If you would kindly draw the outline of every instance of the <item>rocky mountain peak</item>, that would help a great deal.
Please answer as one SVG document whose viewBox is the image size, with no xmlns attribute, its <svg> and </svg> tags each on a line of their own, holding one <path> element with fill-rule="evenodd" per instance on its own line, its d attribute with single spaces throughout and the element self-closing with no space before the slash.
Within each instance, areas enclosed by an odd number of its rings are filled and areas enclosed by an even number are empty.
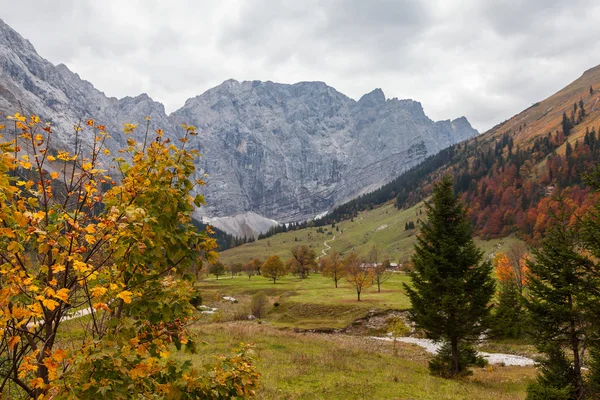
<svg viewBox="0 0 600 400">
<path fill-rule="evenodd" d="M 368 107 L 373 107 L 378 106 L 385 103 L 386 99 L 384 93 L 379 87 L 370 92 L 364 95 L 359 99 L 358 104 L 359 106 Z"/>
</svg>

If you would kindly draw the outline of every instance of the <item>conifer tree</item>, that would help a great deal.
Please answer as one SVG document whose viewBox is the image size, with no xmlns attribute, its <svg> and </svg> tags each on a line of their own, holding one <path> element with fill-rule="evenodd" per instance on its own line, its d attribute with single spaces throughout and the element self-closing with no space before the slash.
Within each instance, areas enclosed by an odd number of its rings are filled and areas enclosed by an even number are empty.
<svg viewBox="0 0 600 400">
<path fill-rule="evenodd" d="M 588 297 L 586 266 L 589 260 L 580 253 L 581 245 L 578 228 L 570 223 L 571 213 L 563 199 L 559 198 L 558 211 L 553 213 L 554 223 L 543 240 L 540 248 L 533 251 L 535 261 L 529 261 L 528 294 L 525 300 L 526 307 L 531 315 L 532 333 L 538 349 L 546 355 L 538 381 L 528 389 L 528 400 L 548 399 L 549 393 L 569 391 L 569 399 L 581 399 L 584 392 L 584 384 L 581 370 L 583 361 L 581 356 L 586 334 L 586 305 Z M 568 354 L 562 355 L 563 347 Z M 559 375 L 564 378 L 556 379 Z"/>
<path fill-rule="evenodd" d="M 587 345 L 590 349 L 589 354 L 590 358 L 589 369 L 586 382 L 586 395 L 593 397 L 600 398 L 600 321 L 598 317 L 600 314 L 600 261 L 600 220 L 600 203 L 596 202 L 594 208 L 588 212 L 583 220 L 582 227 L 582 239 L 584 247 L 592 256 L 593 262 L 591 260 L 586 264 L 587 280 L 587 301 L 585 305 L 589 325 L 589 330 L 586 334 L 587 340 Z M 585 183 L 597 193 L 600 192 L 600 166 L 596 166 L 591 172 L 584 177 Z"/>
<path fill-rule="evenodd" d="M 472 237 L 472 228 L 467 219 L 465 208 L 454 193 L 451 176 L 447 176 L 434 186 L 433 196 L 430 204 L 426 204 L 428 220 L 422 225 L 420 234 L 415 245 L 415 253 L 412 258 L 415 270 L 411 273 L 412 285 L 404 285 L 412 305 L 410 316 L 417 326 L 425 332 L 428 337 L 443 344 L 442 349 L 430 364 L 430 370 L 443 376 L 450 377 L 468 373 L 467 367 L 476 361 L 471 348 L 469 342 L 478 338 L 488 325 L 491 308 L 490 304 L 494 291 L 494 282 L 491 276 L 491 262 L 485 261 L 482 251 L 476 247 Z"/>
<path fill-rule="evenodd" d="M 505 338 L 515 338 L 520 337 L 524 326 L 526 314 L 523 309 L 522 304 L 522 287 L 518 284 L 523 284 L 522 273 L 526 272 L 526 268 L 521 267 L 522 260 L 519 254 L 513 262 L 505 254 L 499 251 L 493 261 L 493 265 L 496 271 L 499 286 L 498 299 L 492 325 L 491 331 L 493 336 Z M 519 264 L 515 267 L 512 263 Z"/>
</svg>

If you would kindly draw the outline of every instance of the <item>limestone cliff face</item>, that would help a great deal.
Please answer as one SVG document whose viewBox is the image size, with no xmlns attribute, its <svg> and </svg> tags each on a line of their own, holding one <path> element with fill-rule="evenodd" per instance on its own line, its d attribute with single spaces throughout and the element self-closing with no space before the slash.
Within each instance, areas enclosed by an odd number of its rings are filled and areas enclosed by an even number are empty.
<svg viewBox="0 0 600 400">
<path fill-rule="evenodd" d="M 209 176 L 209 188 L 207 192 L 208 212 L 215 215 L 233 215 L 249 210 L 273 219 L 287 221 L 311 217 L 359 194 L 374 189 L 444 148 L 478 134 L 465 118 L 449 121 L 434 122 L 425 115 L 420 103 L 410 100 L 386 99 L 380 88 L 365 95 L 357 102 L 321 82 L 305 82 L 289 85 L 266 82 L 239 82 L 230 80 L 189 101 L 170 117 L 177 123 L 186 121 L 199 127 L 201 133 L 196 142 L 204 156 L 199 164 Z"/>
<path fill-rule="evenodd" d="M 144 94 L 133 98 L 110 98 L 63 65 L 55 66 L 38 55 L 32 45 L 0 20 L 0 110 L 6 114 L 18 111 L 34 112 L 55 125 L 57 141 L 67 146 L 72 145 L 72 123 L 91 117 L 108 126 L 113 138 L 109 146 L 115 150 L 123 145 L 122 124 L 127 122 L 144 124 L 144 116 L 151 115 L 153 127 L 164 129 L 166 135 L 175 139 L 181 134 L 180 123 L 196 125 L 200 133 L 190 144 L 204 155 L 198 162 L 198 176 L 208 174 L 206 187 L 202 189 L 207 199 L 207 206 L 199 211 L 199 215 L 214 217 L 232 216 L 249 212 L 282 222 L 309 218 L 357 195 L 375 189 L 439 150 L 478 134 L 464 117 L 451 121 L 434 122 L 425 115 L 420 103 L 412 100 L 386 99 L 382 91 L 377 89 L 356 101 L 321 82 L 303 82 L 291 85 L 257 81 L 243 82 L 229 80 L 197 97 L 187 100 L 182 108 L 169 115 L 165 113 L 164 107 Z"/>
</svg>

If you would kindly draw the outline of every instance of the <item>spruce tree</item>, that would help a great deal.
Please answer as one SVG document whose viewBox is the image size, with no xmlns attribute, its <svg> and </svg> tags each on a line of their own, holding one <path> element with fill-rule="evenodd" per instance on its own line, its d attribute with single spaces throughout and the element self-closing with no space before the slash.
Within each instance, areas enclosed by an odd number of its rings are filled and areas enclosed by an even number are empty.
<svg viewBox="0 0 600 400">
<path fill-rule="evenodd" d="M 584 247 L 592 256 L 586 265 L 587 279 L 587 300 L 585 305 L 589 329 L 586 333 L 587 342 L 586 344 L 589 349 L 589 372 L 585 383 L 586 387 L 586 394 L 590 397 L 600 398 L 600 317 L 600 276 L 600 245 L 600 202 L 596 202 L 595 206 L 587 214 L 583 219 L 582 228 L 582 237 Z M 584 176 L 584 182 L 597 193 L 600 192 L 600 166 L 596 166 L 591 172 Z"/>
<path fill-rule="evenodd" d="M 588 298 L 587 277 L 586 266 L 589 260 L 580 253 L 581 245 L 578 228 L 570 223 L 571 215 L 563 199 L 559 197 L 559 210 L 552 214 L 553 223 L 539 249 L 532 250 L 535 261 L 529 261 L 528 295 L 524 301 L 531 316 L 532 334 L 539 350 L 547 355 L 547 360 L 543 363 L 538 382 L 528 389 L 528 399 L 546 399 L 548 391 L 558 390 L 563 392 L 568 389 L 570 393 L 568 399 L 581 399 L 584 393 L 584 384 L 581 370 L 583 361 L 581 355 L 587 330 L 586 315 L 586 305 Z M 566 357 L 561 356 L 563 349 L 567 352 Z M 564 378 L 556 379 L 559 375 Z"/>
<path fill-rule="evenodd" d="M 519 338 L 522 334 L 524 322 L 524 311 L 522 305 L 522 298 L 516 284 L 512 282 L 501 283 L 498 298 L 498 302 L 492 325 L 492 332 L 493 336 L 501 338 Z"/>
<path fill-rule="evenodd" d="M 412 286 L 404 285 L 412 305 L 410 316 L 417 326 L 424 331 L 427 337 L 443 344 L 442 349 L 430 364 L 430 371 L 448 377 L 468 373 L 468 366 L 476 362 L 470 343 L 478 338 L 487 329 L 491 307 L 490 303 L 494 292 L 494 282 L 491 276 L 492 267 L 490 262 L 484 260 L 483 252 L 475 245 L 472 235 L 472 228 L 466 217 L 466 210 L 454 192 L 451 176 L 446 176 L 435 185 L 431 202 L 426 205 L 428 219 L 422 226 L 415 247 L 415 253 L 412 258 L 415 270 L 411 274 Z"/>
</svg>

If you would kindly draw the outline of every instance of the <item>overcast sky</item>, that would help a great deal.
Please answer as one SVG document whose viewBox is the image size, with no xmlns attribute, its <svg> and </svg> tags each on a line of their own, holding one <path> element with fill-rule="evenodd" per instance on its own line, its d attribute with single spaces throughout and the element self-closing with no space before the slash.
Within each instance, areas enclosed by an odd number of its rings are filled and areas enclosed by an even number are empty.
<svg viewBox="0 0 600 400">
<path fill-rule="evenodd" d="M 382 88 L 387 97 L 410 98 L 420 101 L 433 120 L 455 118 L 464 114 L 478 130 L 483 131 L 564 87 L 587 69 L 600 63 L 600 0 L 427 0 L 301 0 L 279 1 L 270 0 L 170 1 L 149 0 L 125 1 L 62 0 L 58 1 L 0 0 L 1 18 L 33 43 L 40 55 L 56 64 L 63 63 L 110 96 L 121 97 L 147 93 L 171 112 L 182 106 L 186 99 L 198 95 L 229 78 L 240 80 L 269 80 L 277 82 L 322 81 L 355 99 L 377 87 Z"/>
</svg>

